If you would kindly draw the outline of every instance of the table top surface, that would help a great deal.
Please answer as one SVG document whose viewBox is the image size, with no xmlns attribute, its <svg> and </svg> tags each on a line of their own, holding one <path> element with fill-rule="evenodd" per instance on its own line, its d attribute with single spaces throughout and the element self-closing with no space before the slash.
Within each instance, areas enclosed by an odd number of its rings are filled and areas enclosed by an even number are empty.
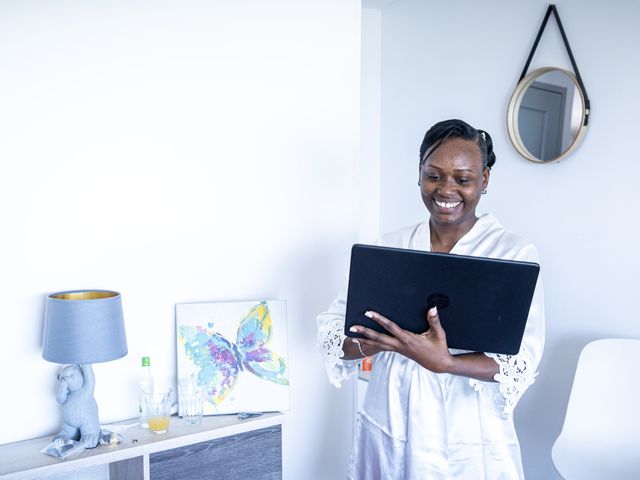
<svg viewBox="0 0 640 480">
<path fill-rule="evenodd" d="M 134 457 L 229 436 L 282 424 L 286 415 L 280 412 L 271 412 L 240 419 L 238 415 L 222 415 L 204 416 L 201 423 L 197 425 L 186 425 L 183 419 L 176 416 L 171 417 L 168 432 L 161 434 L 156 434 L 147 429 L 140 427 L 136 419 L 102 425 L 102 429 L 114 432 L 122 437 L 120 443 L 111 445 L 100 445 L 93 449 L 87 449 L 62 461 L 41 452 L 53 440 L 53 435 L 23 441 L 0 445 L 0 478 L 6 479 L 31 478 L 37 473 L 70 470 L 93 465 L 109 463 Z"/>
</svg>

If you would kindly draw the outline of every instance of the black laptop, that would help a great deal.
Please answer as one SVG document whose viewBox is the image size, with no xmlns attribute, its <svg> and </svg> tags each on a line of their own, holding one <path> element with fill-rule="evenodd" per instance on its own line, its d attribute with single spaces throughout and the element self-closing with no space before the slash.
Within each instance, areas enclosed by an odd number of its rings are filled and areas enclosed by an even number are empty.
<svg viewBox="0 0 640 480">
<path fill-rule="evenodd" d="M 539 272 L 539 265 L 535 263 L 430 252 L 357 244 L 352 247 L 346 312 L 345 335 L 352 337 L 362 336 L 349 331 L 351 325 L 361 325 L 385 333 L 384 328 L 363 314 L 369 310 L 378 312 L 412 333 L 422 333 L 428 329 L 426 314 L 429 307 L 437 306 L 442 326 L 446 333 L 449 348 L 492 353 L 518 354 Z"/>
</svg>

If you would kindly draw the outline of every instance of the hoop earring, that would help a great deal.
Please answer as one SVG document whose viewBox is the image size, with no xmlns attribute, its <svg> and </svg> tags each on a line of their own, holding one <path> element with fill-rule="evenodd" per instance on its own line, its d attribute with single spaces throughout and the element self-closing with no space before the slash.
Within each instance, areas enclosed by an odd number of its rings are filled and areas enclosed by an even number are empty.
<svg viewBox="0 0 640 480">
<path fill-rule="evenodd" d="M 487 194 L 487 189 L 486 187 L 482 190 L 481 194 L 483 195 Z"/>
<path fill-rule="evenodd" d="M 421 186 L 421 180 L 419 179 L 417 183 L 418 186 Z"/>
</svg>

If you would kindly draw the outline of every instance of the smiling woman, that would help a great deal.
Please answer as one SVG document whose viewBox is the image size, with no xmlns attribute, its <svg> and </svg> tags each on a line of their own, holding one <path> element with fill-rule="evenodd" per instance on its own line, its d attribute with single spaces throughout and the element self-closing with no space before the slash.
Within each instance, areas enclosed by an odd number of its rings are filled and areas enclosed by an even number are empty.
<svg viewBox="0 0 640 480">
<path fill-rule="evenodd" d="M 374 366 L 364 402 L 359 412 L 349 474 L 349 479 L 403 478 L 407 479 L 494 478 L 523 479 L 519 445 L 511 415 L 522 394 L 533 382 L 544 345 L 544 312 L 542 286 L 539 278 L 529 313 L 520 350 L 517 355 L 503 355 L 490 352 L 474 352 L 450 349 L 436 309 L 432 308 L 424 318 L 425 332 L 418 335 L 402 329 L 382 312 L 367 311 L 366 315 L 384 327 L 386 334 L 356 325 L 350 329 L 360 334 L 362 338 L 348 338 L 343 334 L 347 285 L 326 312 L 318 316 L 319 338 L 330 380 L 336 385 L 356 371 L 361 357 L 375 355 Z M 491 215 L 476 215 L 476 209 L 482 194 L 486 191 L 495 157 L 490 135 L 459 120 L 447 120 L 436 124 L 428 130 L 420 148 L 418 181 L 424 203 L 429 213 L 429 220 L 383 236 L 377 243 L 385 246 L 474 256 L 538 262 L 536 247 L 507 230 Z"/>
<path fill-rule="evenodd" d="M 489 180 L 491 166 L 495 163 L 495 155 L 492 150 L 491 137 L 485 132 L 479 133 L 463 122 L 453 120 L 438 123 L 428 131 L 420 149 L 420 171 L 419 183 L 423 200 L 431 216 L 431 224 L 441 226 L 446 226 L 445 230 L 434 230 L 431 241 L 432 251 L 449 252 L 457 240 L 476 223 L 476 209 L 482 192 L 486 191 Z"/>
</svg>

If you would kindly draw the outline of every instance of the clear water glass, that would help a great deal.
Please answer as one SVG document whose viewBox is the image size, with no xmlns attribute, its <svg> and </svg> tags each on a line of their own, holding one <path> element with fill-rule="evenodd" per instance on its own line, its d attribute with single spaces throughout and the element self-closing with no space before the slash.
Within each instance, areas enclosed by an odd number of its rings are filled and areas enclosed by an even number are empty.
<svg viewBox="0 0 640 480">
<path fill-rule="evenodd" d="M 192 378 L 187 379 L 181 379 L 179 382 L 179 394 L 178 398 L 179 406 L 179 411 L 186 425 L 197 425 L 201 423 L 203 414 L 204 398 L 203 391 Z"/>
</svg>

